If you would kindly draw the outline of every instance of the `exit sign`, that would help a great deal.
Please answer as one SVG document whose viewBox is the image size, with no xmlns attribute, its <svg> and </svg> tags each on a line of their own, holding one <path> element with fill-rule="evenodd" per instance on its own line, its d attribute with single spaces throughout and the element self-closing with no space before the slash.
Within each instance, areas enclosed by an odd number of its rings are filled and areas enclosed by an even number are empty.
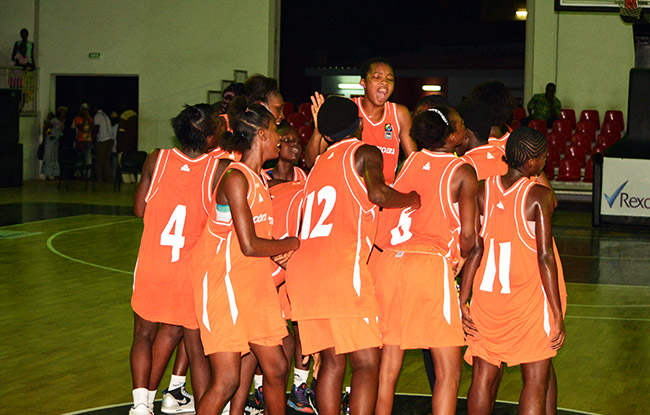
<svg viewBox="0 0 650 415">
<path fill-rule="evenodd" d="M 100 58 L 100 54 L 99 52 L 95 52 L 93 53 L 89 53 L 88 57 L 91 59 L 98 59 Z"/>
</svg>

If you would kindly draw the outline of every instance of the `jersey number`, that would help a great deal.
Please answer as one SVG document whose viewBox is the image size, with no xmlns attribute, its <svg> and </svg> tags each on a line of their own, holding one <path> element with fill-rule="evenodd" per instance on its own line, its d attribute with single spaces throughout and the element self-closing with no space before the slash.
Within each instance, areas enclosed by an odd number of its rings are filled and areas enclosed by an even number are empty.
<svg viewBox="0 0 650 415">
<path fill-rule="evenodd" d="M 498 270 L 498 275 L 499 281 L 502 287 L 500 293 L 505 294 L 510 294 L 510 282 L 509 278 L 511 255 L 511 242 L 507 242 L 499 243 L 499 259 L 498 268 L 497 267 L 495 255 L 495 246 L 494 239 L 489 239 L 489 250 L 484 275 L 480 286 L 480 290 L 489 292 L 493 292 L 495 278 Z"/>
<path fill-rule="evenodd" d="M 410 227 L 412 223 L 411 214 L 415 211 L 407 207 L 407 209 L 402 210 L 397 227 L 393 228 L 391 231 L 391 245 L 397 245 L 401 243 L 409 240 L 413 235 L 410 231 Z"/>
<path fill-rule="evenodd" d="M 318 191 L 318 205 L 320 205 L 324 202 L 324 206 L 321 215 L 313 229 L 310 229 L 311 225 L 311 219 L 314 201 L 316 195 L 315 191 L 308 194 L 306 200 L 305 214 L 301 231 L 301 239 L 305 240 L 309 238 L 326 237 L 330 235 L 333 226 L 331 223 L 327 224 L 324 223 L 333 210 L 336 200 L 336 191 L 334 187 L 330 186 L 325 186 Z"/>
<path fill-rule="evenodd" d="M 186 206 L 182 205 L 177 205 L 163 231 L 160 238 L 160 246 L 172 246 L 172 257 L 171 262 L 175 262 L 179 260 L 180 256 L 180 249 L 184 247 L 185 239 L 183 232 L 186 216 Z"/>
</svg>

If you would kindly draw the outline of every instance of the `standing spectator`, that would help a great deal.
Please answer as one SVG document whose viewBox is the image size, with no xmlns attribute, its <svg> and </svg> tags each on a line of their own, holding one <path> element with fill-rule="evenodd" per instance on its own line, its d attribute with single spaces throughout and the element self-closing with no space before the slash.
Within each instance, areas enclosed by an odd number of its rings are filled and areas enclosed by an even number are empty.
<svg viewBox="0 0 650 415">
<path fill-rule="evenodd" d="M 27 29 L 23 28 L 20 32 L 21 40 L 16 42 L 15 43 L 13 49 L 11 58 L 15 66 L 19 66 L 25 69 L 35 69 L 35 61 L 33 53 L 34 51 L 34 43 L 28 40 L 29 33 Z"/>
<path fill-rule="evenodd" d="M 48 130 L 44 130 L 44 145 L 43 162 L 41 168 L 41 173 L 45 176 L 45 180 L 53 180 L 60 175 L 59 156 L 59 140 L 63 133 L 65 119 L 68 109 L 64 106 L 59 106 L 56 112 L 56 116 L 48 120 Z"/>
<path fill-rule="evenodd" d="M 560 119 L 561 103 L 557 97 L 555 97 L 556 87 L 555 83 L 547 83 L 544 94 L 535 94 L 531 99 L 527 105 L 529 116 L 526 120 L 528 121 L 532 119 L 541 119 L 546 121 L 549 128 L 551 128 L 554 121 Z"/>
<path fill-rule="evenodd" d="M 113 169 L 111 163 L 111 155 L 115 142 L 113 139 L 111 118 L 101 109 L 97 108 L 94 117 L 94 125 L 98 127 L 95 149 L 95 175 L 97 180 L 107 182 L 112 180 L 113 176 Z"/>
<path fill-rule="evenodd" d="M 93 136 L 92 137 L 93 128 L 92 127 L 94 123 L 93 119 L 90 115 L 88 103 L 84 103 L 80 105 L 79 115 L 73 119 L 72 127 L 76 129 L 76 136 L 75 149 L 83 153 L 84 155 L 84 164 L 92 164 L 92 148 Z"/>
<path fill-rule="evenodd" d="M 128 109 L 123 112 L 120 117 L 117 138 L 117 152 L 121 153 L 129 151 L 137 151 L 138 115 L 134 110 Z"/>
</svg>

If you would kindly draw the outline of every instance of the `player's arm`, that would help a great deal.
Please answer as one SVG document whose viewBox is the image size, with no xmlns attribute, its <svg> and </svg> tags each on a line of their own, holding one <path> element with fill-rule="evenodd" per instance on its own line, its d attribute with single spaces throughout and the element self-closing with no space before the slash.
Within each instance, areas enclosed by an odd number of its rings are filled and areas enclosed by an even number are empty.
<svg viewBox="0 0 650 415">
<path fill-rule="evenodd" d="M 408 157 L 412 152 L 417 151 L 417 146 L 413 139 L 412 139 L 410 135 L 410 131 L 412 123 L 410 114 L 407 108 L 403 105 L 397 105 L 397 112 L 398 120 L 400 124 L 400 132 L 399 137 L 401 146 L 406 157 Z"/>
<path fill-rule="evenodd" d="M 227 159 L 220 159 L 215 170 L 212 183 L 212 188 L 211 190 L 213 194 L 222 176 L 228 167 L 232 162 L 232 160 L 225 158 Z"/>
<path fill-rule="evenodd" d="M 558 203 L 556 194 L 549 181 L 544 171 L 542 171 L 539 176 L 538 176 L 536 181 L 540 184 L 549 188 L 552 194 L 553 200 L 553 204 L 554 208 L 558 206 Z"/>
<path fill-rule="evenodd" d="M 141 178 L 135 193 L 134 204 L 134 212 L 137 217 L 143 217 L 146 209 L 146 203 L 145 199 L 152 181 L 155 167 L 160 151 L 160 149 L 156 149 L 148 155 L 143 166 Z"/>
<path fill-rule="evenodd" d="M 554 317 L 554 323 L 551 334 L 551 348 L 556 350 L 562 347 L 566 334 L 561 307 L 558 282 L 557 266 L 553 249 L 551 220 L 554 208 L 554 202 L 553 195 L 550 189 L 540 185 L 536 185 L 531 190 L 526 201 L 526 219 L 535 221 L 535 229 L 538 264 L 544 290 Z"/>
<path fill-rule="evenodd" d="M 454 176 L 454 180 L 458 185 L 458 199 L 460 222 L 461 227 L 459 244 L 460 248 L 461 258 L 467 259 L 475 245 L 475 237 L 477 233 L 477 229 L 475 225 L 475 219 L 477 208 L 477 204 L 476 197 L 478 189 L 478 184 L 476 172 L 470 165 L 466 164 L 460 166 Z"/>
<path fill-rule="evenodd" d="M 483 186 L 484 182 L 480 182 L 477 186 L 476 199 L 476 209 L 474 213 L 473 226 L 475 230 L 474 235 L 474 244 L 466 260 L 461 272 L 461 280 L 459 298 L 462 319 L 463 329 L 466 335 L 471 336 L 475 336 L 478 331 L 471 317 L 468 303 L 472 288 L 475 275 L 483 255 L 483 241 L 478 231 L 480 228 L 480 215 L 483 211 L 484 195 L 485 190 Z M 461 231 L 463 226 L 461 218 Z"/>
<path fill-rule="evenodd" d="M 415 209 L 420 208 L 420 197 L 418 193 L 414 191 L 407 193 L 401 193 L 386 185 L 383 173 L 383 158 L 378 148 L 371 145 L 363 145 L 356 150 L 355 157 L 356 169 L 358 174 L 363 178 L 367 189 L 369 200 L 376 205 L 387 208 L 396 208 L 411 207 Z"/>
<path fill-rule="evenodd" d="M 327 145 L 322 135 L 318 129 L 317 118 L 318 113 L 325 99 L 323 95 L 316 91 L 311 98 L 312 105 L 311 106 L 311 110 L 314 122 L 314 131 L 304 150 L 304 155 L 305 163 L 310 169 L 313 165 L 318 155 L 325 151 Z"/>
<path fill-rule="evenodd" d="M 270 257 L 298 249 L 299 245 L 299 240 L 294 237 L 287 238 L 279 240 L 272 240 L 258 237 L 256 234 L 252 215 L 247 201 L 248 183 L 244 174 L 237 170 L 231 169 L 225 173 L 218 188 L 217 195 L 217 203 L 229 205 L 235 230 L 237 235 L 242 253 L 247 256 L 258 257 Z"/>
</svg>

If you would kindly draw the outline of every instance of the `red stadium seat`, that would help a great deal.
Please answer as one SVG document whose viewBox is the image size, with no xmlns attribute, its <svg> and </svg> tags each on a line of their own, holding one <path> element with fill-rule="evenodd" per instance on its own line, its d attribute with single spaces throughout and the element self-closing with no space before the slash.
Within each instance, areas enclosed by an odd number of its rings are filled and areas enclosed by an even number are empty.
<svg viewBox="0 0 650 415">
<path fill-rule="evenodd" d="M 596 110 L 582 110 L 580 117 L 580 121 L 591 121 L 598 131 L 600 128 L 599 112 Z"/>
<path fill-rule="evenodd" d="M 297 132 L 301 142 L 304 145 L 306 145 L 313 134 L 314 128 L 311 124 L 306 124 L 299 128 Z"/>
<path fill-rule="evenodd" d="M 613 121 L 617 123 L 620 127 L 620 131 L 624 131 L 625 127 L 622 111 L 618 110 L 609 110 L 605 112 L 603 123 L 604 122 L 609 121 Z"/>
<path fill-rule="evenodd" d="M 556 180 L 560 181 L 575 182 L 580 181 L 581 177 L 581 173 L 580 166 L 577 160 L 573 158 L 566 158 L 561 160 L 558 173 Z"/>
<path fill-rule="evenodd" d="M 312 103 L 301 103 L 298 108 L 298 112 L 307 115 L 308 117 L 312 117 L 311 108 Z"/>
<path fill-rule="evenodd" d="M 298 113 L 293 113 L 288 116 L 287 120 L 292 127 L 298 132 L 299 128 L 308 123 L 310 119 L 304 114 L 303 113 L 297 112 Z"/>
<path fill-rule="evenodd" d="M 566 148 L 567 142 L 566 137 L 561 133 L 556 132 L 552 132 L 548 134 L 547 139 L 548 144 L 558 150 L 560 154 L 564 154 Z"/>
<path fill-rule="evenodd" d="M 519 107 L 513 109 L 513 118 L 520 121 L 522 119 L 526 117 L 526 110 L 523 108 Z"/>
<path fill-rule="evenodd" d="M 592 142 L 593 142 L 587 134 L 578 132 L 573 136 L 571 140 L 572 144 L 579 146 L 583 148 L 585 152 L 585 154 L 590 154 L 591 152 Z"/>
<path fill-rule="evenodd" d="M 591 183 L 593 182 L 593 160 L 590 158 L 587 163 L 585 169 L 583 180 L 584 182 Z"/>
<path fill-rule="evenodd" d="M 560 152 L 556 147 L 549 143 L 547 151 L 547 159 L 546 163 L 547 167 L 549 165 L 554 168 L 559 166 L 560 160 L 561 160 L 561 156 Z"/>
<path fill-rule="evenodd" d="M 556 120 L 553 125 L 552 128 L 552 132 L 558 132 L 563 133 L 568 136 L 571 136 L 572 132 L 572 127 L 570 122 L 566 120 Z"/>
<path fill-rule="evenodd" d="M 530 120 L 528 125 L 529 127 L 537 130 L 542 132 L 546 135 L 548 131 L 547 124 L 546 120 L 532 119 L 534 120 Z"/>
<path fill-rule="evenodd" d="M 618 141 L 618 137 L 605 133 L 598 135 L 597 146 L 601 146 L 606 149 Z"/>
<path fill-rule="evenodd" d="M 561 109 L 560 118 L 560 119 L 569 121 L 572 128 L 573 129 L 575 129 L 576 125 L 576 115 L 574 110 L 572 109 Z"/>
<path fill-rule="evenodd" d="M 602 143 L 597 143 L 592 150 L 591 154 L 593 159 L 593 156 L 597 153 L 603 155 L 606 148 L 605 147 Z"/>
<path fill-rule="evenodd" d="M 548 180 L 550 181 L 554 179 L 555 177 L 555 168 L 552 164 L 548 162 L 548 158 L 547 161 L 547 162 L 544 168 L 544 172 L 546 175 Z"/>
<path fill-rule="evenodd" d="M 590 121 L 580 121 L 576 126 L 576 130 L 575 128 L 576 133 L 580 132 L 588 134 L 591 140 L 595 142 L 596 134 L 596 129 L 594 124 Z"/>
<path fill-rule="evenodd" d="M 573 158 L 578 162 L 580 167 L 584 167 L 586 164 L 586 153 L 584 148 L 574 144 L 573 144 L 566 148 L 565 158 Z"/>
<path fill-rule="evenodd" d="M 521 121 L 517 119 L 513 119 L 514 120 L 510 123 L 510 127 L 513 129 L 511 130 L 515 130 L 521 127 Z"/>
<path fill-rule="evenodd" d="M 293 102 L 285 102 L 283 109 L 283 114 L 286 120 L 290 114 L 294 113 L 294 106 Z"/>
<path fill-rule="evenodd" d="M 605 121 L 604 121 L 601 127 L 601 134 L 609 134 L 615 136 L 620 139 L 621 137 L 621 131 L 619 128 L 619 124 L 616 122 L 611 120 L 607 120 Z"/>
</svg>

